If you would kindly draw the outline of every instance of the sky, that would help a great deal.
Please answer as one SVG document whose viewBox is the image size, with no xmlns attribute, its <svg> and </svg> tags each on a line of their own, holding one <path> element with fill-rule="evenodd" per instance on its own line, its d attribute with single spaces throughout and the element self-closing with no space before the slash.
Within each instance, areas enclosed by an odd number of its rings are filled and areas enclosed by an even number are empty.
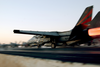
<svg viewBox="0 0 100 67">
<path fill-rule="evenodd" d="M 27 42 L 31 37 L 32 39 L 33 35 L 19 34 L 14 34 L 13 31 L 14 29 L 34 31 L 64 31 L 71 30 L 75 25 L 79 19 L 81 15 L 85 9 L 87 7 L 93 5 L 94 9 L 93 7 L 93 12 L 92 19 L 100 10 L 100 0 L 0 0 L 0 42 L 1 44 L 5 43 L 8 44 L 12 42 L 18 42 L 16 43 L 23 42 Z"/>
</svg>

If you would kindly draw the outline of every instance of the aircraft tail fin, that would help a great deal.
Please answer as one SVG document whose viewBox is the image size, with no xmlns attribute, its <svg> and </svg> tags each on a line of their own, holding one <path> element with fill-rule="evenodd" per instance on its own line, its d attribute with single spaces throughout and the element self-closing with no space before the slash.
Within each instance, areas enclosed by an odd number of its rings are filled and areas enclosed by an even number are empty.
<svg viewBox="0 0 100 67">
<path fill-rule="evenodd" d="M 90 24 L 89 28 L 93 28 L 100 27 L 100 10 L 91 22 L 89 22 Z"/>
<path fill-rule="evenodd" d="M 81 24 L 84 24 L 90 22 L 92 20 L 92 16 L 93 6 L 88 6 L 90 7 L 87 7 L 81 16 L 79 20 L 76 25 L 77 26 Z"/>
<path fill-rule="evenodd" d="M 100 10 L 95 17 L 94 16 L 93 20 L 85 24 L 89 24 L 90 25 L 86 27 L 89 28 L 95 28 L 100 27 Z M 83 28 L 84 24 L 79 24 L 81 25 L 75 26 L 75 27 L 72 31 L 71 35 L 70 36 L 70 40 L 74 39 L 75 35 L 77 35 L 78 34 L 79 36 L 84 29 Z"/>
<path fill-rule="evenodd" d="M 79 34 L 78 33 L 83 31 L 83 29 L 87 29 L 85 28 L 89 27 L 89 23 L 92 19 L 92 16 L 93 6 L 90 6 L 86 8 L 79 20 L 76 25 L 72 30 L 69 40 L 71 40 L 75 38 L 75 35 Z"/>
<path fill-rule="evenodd" d="M 88 28 L 87 29 L 90 28 L 93 29 L 93 33 L 90 33 L 88 34 L 93 38 L 95 38 L 100 37 L 98 34 L 100 30 L 99 31 L 100 27 L 100 10 L 95 17 L 94 16 L 93 20 L 87 23 L 85 23 L 90 25 L 86 27 Z M 81 25 L 75 26 L 76 27 L 72 30 L 69 40 L 75 40 L 76 37 L 81 38 L 78 36 L 82 36 L 83 30 L 87 30 L 82 28 L 84 27 L 82 26 L 85 24 L 79 24 Z M 92 35 L 90 35 L 90 34 L 94 34 Z M 97 29 L 97 30 L 96 31 L 96 29 Z M 95 35 L 97 36 L 94 36 Z"/>
</svg>

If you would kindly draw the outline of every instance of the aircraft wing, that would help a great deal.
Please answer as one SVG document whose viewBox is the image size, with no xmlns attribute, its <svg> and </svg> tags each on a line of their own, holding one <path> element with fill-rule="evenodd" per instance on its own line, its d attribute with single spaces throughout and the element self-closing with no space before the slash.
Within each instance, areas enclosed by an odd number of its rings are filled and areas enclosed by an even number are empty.
<svg viewBox="0 0 100 67">
<path fill-rule="evenodd" d="M 15 30 L 12 32 L 16 33 L 27 34 L 36 35 L 40 35 L 53 36 L 59 36 L 58 32 L 54 31 L 56 32 L 49 32 L 37 31 L 29 31 L 19 30 Z"/>
</svg>

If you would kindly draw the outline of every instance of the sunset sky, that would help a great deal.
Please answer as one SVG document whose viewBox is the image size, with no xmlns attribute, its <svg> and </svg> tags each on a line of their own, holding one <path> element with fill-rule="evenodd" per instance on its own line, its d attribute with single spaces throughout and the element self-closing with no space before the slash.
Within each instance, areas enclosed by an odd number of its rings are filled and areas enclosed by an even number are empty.
<svg viewBox="0 0 100 67">
<path fill-rule="evenodd" d="M 79 19 L 85 8 L 89 6 L 93 5 L 94 9 L 93 7 L 93 16 L 92 18 L 96 15 L 99 10 L 100 12 L 100 0 L 0 0 L 0 41 L 1 45 L 3 43 L 7 43 L 7 44 L 11 42 L 18 42 L 22 41 L 27 42 L 31 37 L 32 39 L 33 35 L 17 34 L 14 34 L 13 31 L 15 29 L 37 31 L 64 31 L 71 30 L 75 25 Z"/>
</svg>

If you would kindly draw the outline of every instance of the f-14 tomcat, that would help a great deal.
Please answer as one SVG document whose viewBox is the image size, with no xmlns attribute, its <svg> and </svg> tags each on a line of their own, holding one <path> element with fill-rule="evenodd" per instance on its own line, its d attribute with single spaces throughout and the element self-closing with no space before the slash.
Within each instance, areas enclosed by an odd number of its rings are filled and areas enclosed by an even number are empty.
<svg viewBox="0 0 100 67">
<path fill-rule="evenodd" d="M 79 44 L 84 43 L 90 41 L 95 38 L 96 38 L 100 37 L 100 12 L 98 12 L 96 16 L 95 16 L 93 20 L 92 21 L 92 16 L 93 6 L 90 6 L 86 8 L 79 20 L 73 29 L 69 31 L 59 32 L 52 31 L 54 32 L 50 31 L 52 32 L 38 31 L 30 31 L 18 30 L 14 30 L 14 33 L 28 34 L 35 35 L 40 35 L 50 39 L 48 42 L 50 42 L 52 47 L 53 48 L 54 48 L 59 44 L 57 43 L 62 43 L 66 45 L 76 45 L 77 43 L 81 43 Z M 45 43 L 44 41 L 43 44 Z M 40 45 L 41 47 L 41 44 Z"/>
</svg>

